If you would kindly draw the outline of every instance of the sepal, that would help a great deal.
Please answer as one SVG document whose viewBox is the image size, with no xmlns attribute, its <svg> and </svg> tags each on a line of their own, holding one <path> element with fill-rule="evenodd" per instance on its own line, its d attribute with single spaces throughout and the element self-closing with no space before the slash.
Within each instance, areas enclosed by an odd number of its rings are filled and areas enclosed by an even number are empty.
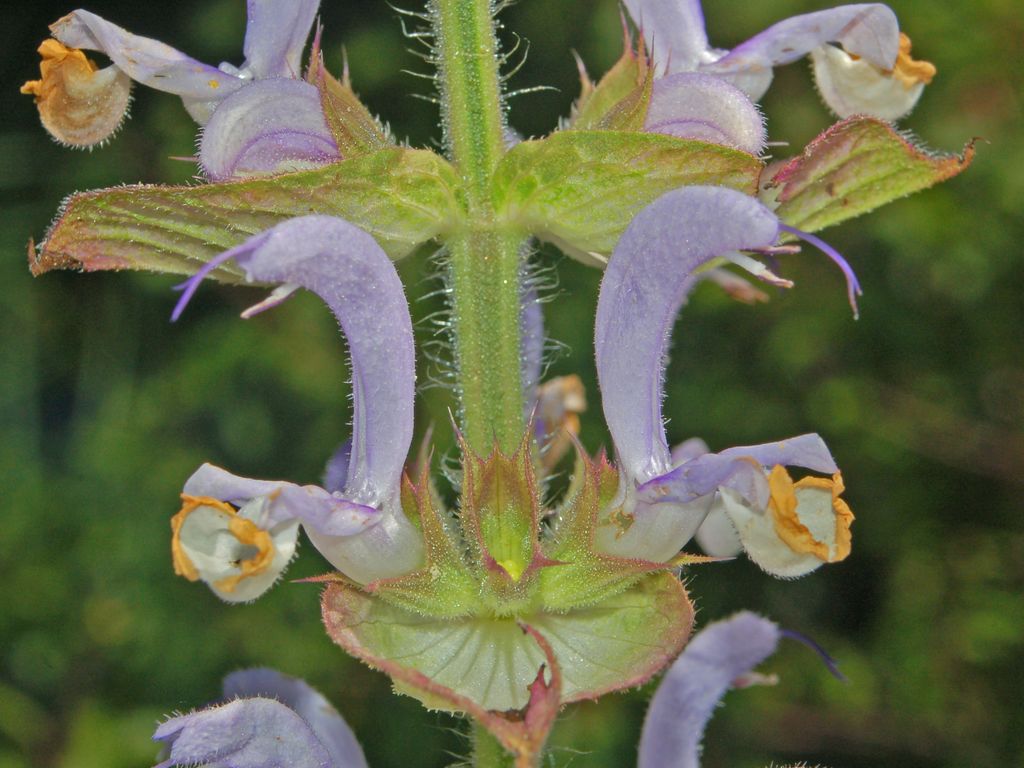
<svg viewBox="0 0 1024 768">
<path fill-rule="evenodd" d="M 494 615 L 513 615 L 529 606 L 535 593 L 540 570 L 550 567 L 561 567 L 560 563 L 544 557 L 540 543 L 540 522 L 542 515 L 530 432 L 528 430 L 514 455 L 508 456 L 495 446 L 488 457 L 477 456 L 459 435 L 463 460 L 463 470 L 460 518 L 468 550 L 482 587 L 482 595 Z"/>
<path fill-rule="evenodd" d="M 305 80 L 317 87 L 325 119 L 342 156 L 352 157 L 382 150 L 394 144 L 387 132 L 377 119 L 373 116 L 355 94 L 349 81 L 347 67 L 340 80 L 332 75 L 325 67 L 317 34 Z"/>
<path fill-rule="evenodd" d="M 588 78 L 581 60 L 579 64 L 581 84 L 581 94 L 573 106 L 572 113 L 567 128 L 579 130 L 622 130 L 643 131 L 654 82 L 654 72 L 643 39 L 639 39 L 635 45 L 624 27 L 624 51 L 621 57 L 596 85 Z"/>
<path fill-rule="evenodd" d="M 404 576 L 374 581 L 365 586 L 365 591 L 397 608 L 421 615 L 441 619 L 481 615 L 484 611 L 477 581 L 465 557 L 455 521 L 438 503 L 427 466 L 423 466 L 418 480 L 414 483 L 408 475 L 404 476 L 401 497 L 402 509 L 413 524 L 418 526 L 424 541 L 424 563 L 422 567 Z"/>
<path fill-rule="evenodd" d="M 576 469 L 570 494 L 553 520 L 551 538 L 545 542 L 546 556 L 562 564 L 545 570 L 541 573 L 541 593 L 544 609 L 552 611 L 561 611 L 584 605 L 591 605 L 627 590 L 645 575 L 673 567 L 669 564 L 613 556 L 599 550 L 594 542 L 600 525 L 614 525 L 610 520 L 600 521 L 600 513 L 610 506 L 618 494 L 620 474 L 608 461 L 603 453 L 593 460 L 575 442 L 577 453 Z"/>
</svg>

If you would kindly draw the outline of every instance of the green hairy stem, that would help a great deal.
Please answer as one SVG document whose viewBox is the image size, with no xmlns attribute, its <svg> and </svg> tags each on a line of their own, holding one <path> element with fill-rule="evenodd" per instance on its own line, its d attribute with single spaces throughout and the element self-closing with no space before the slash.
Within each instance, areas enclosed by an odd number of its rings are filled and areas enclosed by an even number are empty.
<svg viewBox="0 0 1024 768">
<path fill-rule="evenodd" d="M 504 152 L 504 117 L 493 6 L 489 0 L 432 0 L 429 6 L 434 27 L 444 138 L 448 155 L 456 167 L 463 183 L 466 223 L 446 240 L 447 247 L 460 418 L 468 447 L 485 455 L 496 445 L 510 454 L 520 442 L 525 426 L 521 370 L 520 295 L 520 255 L 522 235 L 497 231 L 492 195 L 492 175 Z M 514 759 L 482 724 L 471 724 L 472 764 L 478 768 L 512 768 Z"/>
<path fill-rule="evenodd" d="M 469 446 L 478 453 L 488 454 L 495 444 L 511 453 L 521 440 L 525 427 L 520 354 L 520 234 L 498 231 L 492 198 L 492 174 L 504 151 L 504 118 L 493 8 L 489 0 L 432 0 L 429 7 L 434 27 L 442 117 L 448 154 L 458 171 L 463 184 L 466 219 L 447 240 L 458 394 L 462 427 Z"/>
</svg>

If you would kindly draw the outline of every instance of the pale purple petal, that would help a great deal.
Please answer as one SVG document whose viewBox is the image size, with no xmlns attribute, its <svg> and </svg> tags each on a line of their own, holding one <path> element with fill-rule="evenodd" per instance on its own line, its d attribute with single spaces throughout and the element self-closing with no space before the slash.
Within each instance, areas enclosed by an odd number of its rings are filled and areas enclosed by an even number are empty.
<svg viewBox="0 0 1024 768">
<path fill-rule="evenodd" d="M 655 693 L 645 719 L 640 742 L 637 768 L 700 768 L 700 745 L 705 728 L 720 700 L 736 680 L 746 675 L 775 651 L 781 633 L 774 623 L 748 612 L 743 612 L 727 620 L 711 624 L 692 638 L 680 657 L 674 662 Z"/>
<path fill-rule="evenodd" d="M 362 584 L 367 584 L 376 580 L 401 576 L 423 566 L 424 552 L 423 537 L 419 529 L 411 523 L 401 510 L 400 501 L 396 498 L 383 506 L 380 521 L 357 536 L 334 536 L 322 534 L 315 529 L 307 527 L 306 532 L 314 546 L 332 565 L 351 579 Z"/>
<path fill-rule="evenodd" d="M 382 514 L 373 506 L 356 503 L 348 499 L 338 497 L 317 486 L 302 486 L 284 481 L 272 481 L 243 478 L 211 464 L 203 464 L 186 482 L 182 493 L 192 496 L 213 498 L 240 506 L 253 499 L 265 497 L 271 501 L 266 506 L 267 520 L 258 522 L 263 529 L 293 519 L 298 519 L 326 535 L 339 536 L 351 536 L 365 531 L 380 520 Z"/>
<path fill-rule="evenodd" d="M 719 77 L 691 72 L 682 72 L 657 79 L 654 83 L 645 123 L 644 131 L 726 145 L 756 155 L 764 149 L 766 137 L 763 117 L 757 108 L 742 91 Z"/>
<path fill-rule="evenodd" d="M 701 70 L 715 74 L 737 76 L 769 74 L 755 86 L 738 79 L 735 83 L 756 100 L 762 96 L 770 81 L 770 72 L 773 67 L 796 61 L 822 45 L 831 42 L 840 43 L 848 53 L 863 58 L 882 69 L 892 69 L 898 52 L 899 38 L 898 22 L 893 11 L 883 4 L 853 4 L 797 16 L 781 21 L 736 47 L 717 61 L 701 66 Z"/>
<path fill-rule="evenodd" d="M 704 553 L 710 556 L 732 558 L 743 552 L 743 545 L 735 528 L 725 511 L 724 505 L 718 496 L 709 513 L 694 535 L 694 539 Z"/>
<path fill-rule="evenodd" d="M 732 488 L 745 498 L 762 506 L 767 504 L 769 491 L 762 467 L 748 457 L 742 456 L 728 456 L 723 452 L 716 454 L 708 453 L 686 462 L 666 473 L 644 483 L 637 488 L 638 499 L 653 503 L 669 503 L 686 504 L 714 493 L 721 487 Z"/>
<path fill-rule="evenodd" d="M 279 481 L 256 480 L 235 475 L 215 465 L 206 462 L 188 478 L 183 488 L 183 493 L 193 496 L 203 496 L 213 498 L 239 506 L 249 500 L 261 496 L 266 496 L 278 490 L 283 483 Z"/>
<path fill-rule="evenodd" d="M 324 488 L 331 493 L 342 493 L 347 483 L 348 474 L 352 451 L 352 443 L 350 439 L 344 441 L 336 450 L 326 464 L 324 475 Z"/>
<path fill-rule="evenodd" d="M 690 460 L 709 452 L 709 448 L 706 442 L 702 438 L 695 437 L 686 440 L 671 449 L 670 459 L 673 466 L 676 466 Z"/>
<path fill-rule="evenodd" d="M 532 412 L 534 401 L 534 393 L 541 380 L 545 335 L 542 306 L 535 287 L 530 285 L 522 293 L 520 322 L 522 358 L 521 365 L 523 391 L 526 395 L 526 404 L 528 415 Z"/>
<path fill-rule="evenodd" d="M 630 491 L 627 487 L 621 508 L 630 514 L 630 524 L 624 528 L 613 518 L 597 526 L 594 542 L 597 549 L 612 556 L 656 562 L 665 562 L 676 556 L 693 536 L 708 515 L 715 499 L 714 492 L 685 503 L 646 498 L 638 491 Z"/>
<path fill-rule="evenodd" d="M 260 697 L 277 700 L 295 712 L 311 730 L 330 755 L 331 765 L 340 768 L 366 768 L 366 762 L 362 749 L 348 725 L 329 702 L 318 692 L 301 679 L 285 675 L 268 668 L 242 670 L 231 674 L 224 679 L 223 688 L 225 699 Z"/>
<path fill-rule="evenodd" d="M 319 0 L 247 0 L 248 14 L 244 46 L 245 62 L 243 69 L 249 70 L 256 79 L 279 77 L 301 78 L 301 57 L 319 7 Z"/>
<path fill-rule="evenodd" d="M 343 768 L 332 762 L 329 752 L 299 715 L 280 702 L 263 697 L 237 700 L 170 719 L 158 727 L 152 739 L 169 745 L 169 758 L 154 768 L 207 765 L 220 768 Z"/>
<path fill-rule="evenodd" d="M 353 399 L 353 444 L 345 498 L 374 507 L 398 492 L 402 471 L 412 438 L 415 367 L 411 322 L 402 284 L 390 259 L 370 235 L 340 218 L 316 215 L 290 219 L 257 236 L 235 249 L 234 259 L 252 282 L 297 284 L 319 295 L 336 315 L 347 340 L 351 358 Z"/>
<path fill-rule="evenodd" d="M 611 257 L 601 284 L 595 329 L 597 367 L 605 414 L 623 472 L 640 484 L 672 469 L 661 414 L 662 378 L 668 341 L 679 309 L 695 280 L 694 271 L 701 265 L 727 251 L 772 246 L 780 229 L 775 215 L 751 197 L 727 188 L 692 186 L 669 192 L 642 210 L 623 234 Z"/>
<path fill-rule="evenodd" d="M 334 312 L 349 343 L 352 367 L 353 433 L 351 455 L 344 488 L 337 501 L 351 502 L 350 516 L 364 506 L 381 511 L 379 521 L 358 535 L 336 534 L 325 527 L 331 522 L 306 516 L 307 532 L 314 544 L 334 566 L 361 584 L 406 573 L 422 565 L 423 537 L 404 515 L 399 502 L 401 475 L 412 437 L 415 366 L 411 322 L 402 286 L 390 260 L 369 234 L 341 219 L 327 216 L 303 216 L 281 223 L 210 261 L 192 278 L 181 285 L 184 291 L 172 317 L 179 317 L 201 279 L 219 264 L 234 258 L 252 282 L 297 284 L 318 294 Z"/>
<path fill-rule="evenodd" d="M 625 5 L 635 23 L 640 29 L 658 67 L 673 72 L 692 71 L 701 63 L 708 60 L 709 45 L 700 0 L 624 0 Z"/>
<path fill-rule="evenodd" d="M 70 47 L 99 51 L 108 56 L 114 64 L 135 81 L 153 88 L 176 94 L 184 98 L 205 101 L 219 101 L 241 87 L 245 81 L 215 67 L 204 64 L 157 40 L 136 35 L 86 10 L 76 10 L 54 23 L 50 28 L 54 37 Z"/>
<path fill-rule="evenodd" d="M 203 132 L 200 144 L 200 163 L 209 179 L 217 181 L 316 167 L 340 159 L 339 151 L 324 117 L 317 87 L 304 81 L 282 78 L 273 78 L 255 82 L 233 94 L 219 105 Z"/>
<path fill-rule="evenodd" d="M 839 469 L 823 439 L 817 434 L 811 433 L 775 442 L 749 446 L 739 446 L 720 451 L 719 456 L 736 458 L 749 457 L 768 469 L 776 465 L 800 467 L 827 474 L 837 473 Z"/>
<path fill-rule="evenodd" d="M 816 434 L 807 434 L 785 440 L 758 445 L 729 448 L 718 453 L 705 453 L 678 464 L 672 470 L 650 480 L 638 487 L 638 498 L 649 503 L 674 503 L 685 504 L 713 493 L 720 488 L 730 488 L 759 509 L 767 507 L 769 492 L 764 470 L 776 465 L 800 467 L 827 474 L 836 473 L 838 469 L 824 441 Z"/>
</svg>

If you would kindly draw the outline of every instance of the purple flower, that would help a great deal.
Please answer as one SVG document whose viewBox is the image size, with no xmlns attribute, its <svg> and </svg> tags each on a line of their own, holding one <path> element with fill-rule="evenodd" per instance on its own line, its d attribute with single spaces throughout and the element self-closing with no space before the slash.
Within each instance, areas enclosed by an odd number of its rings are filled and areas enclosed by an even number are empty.
<svg viewBox="0 0 1024 768">
<path fill-rule="evenodd" d="M 595 331 L 597 369 L 606 421 L 614 442 L 620 474 L 619 493 L 603 512 L 605 524 L 598 527 L 597 544 L 612 554 L 661 562 L 669 560 L 691 539 L 706 518 L 719 492 L 731 503 L 787 530 L 766 543 L 761 535 L 743 539 L 752 557 L 766 547 L 781 546 L 788 551 L 807 528 L 819 554 L 821 504 L 796 503 L 794 493 L 772 478 L 787 465 L 829 474 L 839 472 L 824 442 L 816 435 L 805 435 L 774 443 L 728 449 L 718 453 L 702 453 L 691 444 L 673 458 L 667 444 L 661 408 L 664 365 L 669 337 L 677 314 L 704 265 L 725 252 L 772 248 L 783 228 L 773 213 L 755 199 L 725 188 L 695 186 L 669 192 L 641 211 L 624 233 L 610 259 L 601 284 Z M 803 515 L 814 507 L 813 520 Z M 832 518 L 836 530 L 842 523 Z"/>
<path fill-rule="evenodd" d="M 763 116 L 748 96 L 738 88 L 720 77 L 694 72 L 679 72 L 660 77 L 654 81 L 644 127 L 646 131 L 726 145 L 756 155 L 760 154 L 765 147 L 766 135 Z"/>
<path fill-rule="evenodd" d="M 637 768 L 700 768 L 700 746 L 706 725 L 720 701 L 729 689 L 750 678 L 752 670 L 775 651 L 782 633 L 774 623 L 748 612 L 742 612 L 729 619 L 711 624 L 693 637 L 685 649 L 666 674 L 653 697 L 644 722 L 639 748 Z"/>
<path fill-rule="evenodd" d="M 770 85 L 773 67 L 790 63 L 810 54 L 820 92 L 827 105 L 842 117 L 861 112 L 892 120 L 910 112 L 935 69 L 928 63 L 911 60 L 909 38 L 901 37 L 896 16 L 887 6 L 875 3 L 847 5 L 785 19 L 729 51 L 709 45 L 700 0 L 624 0 L 628 10 L 644 34 L 659 69 L 671 79 L 678 73 L 703 73 L 727 80 L 757 102 Z M 671 87 L 684 92 L 690 87 L 685 79 Z M 659 98 L 656 90 L 652 103 Z"/>
<path fill-rule="evenodd" d="M 195 60 L 161 42 L 133 34 L 86 10 L 76 10 L 50 26 L 55 40 L 44 54 L 51 63 L 40 82 L 26 84 L 27 92 L 35 93 L 48 128 L 60 141 L 87 146 L 103 140 L 117 127 L 127 108 L 128 79 L 180 96 L 187 110 L 200 125 L 206 126 L 200 141 L 200 162 L 209 179 L 220 180 L 310 167 L 338 159 L 339 151 L 323 116 L 317 87 L 301 80 L 301 56 L 319 6 L 319 0 L 248 0 L 248 19 L 244 45 L 245 60 L 239 68 L 224 62 L 217 68 Z M 114 63 L 102 70 L 88 69 L 79 48 L 104 52 Z M 71 87 L 62 85 L 73 76 Z"/>
<path fill-rule="evenodd" d="M 251 281 L 282 286 L 245 315 L 249 316 L 278 302 L 299 286 L 318 294 L 334 313 L 347 340 L 351 358 L 353 415 L 351 447 L 343 454 L 344 472 L 332 464 L 328 474 L 344 486 L 331 488 L 241 478 L 208 464 L 198 470 L 185 485 L 186 507 L 176 520 L 176 552 L 214 552 L 222 561 L 210 564 L 208 577 L 190 556 L 197 576 L 215 587 L 226 557 L 252 545 L 237 536 L 234 543 L 224 537 L 231 532 L 231 507 L 269 534 L 290 521 L 299 520 L 317 549 L 338 569 L 354 580 L 364 583 L 409 572 L 422 564 L 422 537 L 405 516 L 399 503 L 401 476 L 412 438 L 415 367 L 411 322 L 403 288 L 392 263 L 370 235 L 344 220 L 327 216 L 308 216 L 288 220 L 214 259 L 182 286 L 185 290 L 173 316 L 178 317 L 203 278 L 218 265 L 232 258 Z M 217 523 L 204 522 L 217 510 L 224 514 Z M 197 513 L 204 516 L 191 530 L 188 523 Z M 268 588 L 273 580 L 261 575 L 259 585 Z M 260 517 L 243 514 L 248 509 L 260 509 Z"/>
<path fill-rule="evenodd" d="M 154 768 L 204 765 L 219 768 L 365 768 L 367 764 L 361 748 L 347 724 L 325 698 L 303 681 L 268 669 L 247 669 L 226 676 L 223 684 L 224 702 L 167 720 L 156 729 L 153 739 L 165 745 L 165 759 Z"/>
</svg>

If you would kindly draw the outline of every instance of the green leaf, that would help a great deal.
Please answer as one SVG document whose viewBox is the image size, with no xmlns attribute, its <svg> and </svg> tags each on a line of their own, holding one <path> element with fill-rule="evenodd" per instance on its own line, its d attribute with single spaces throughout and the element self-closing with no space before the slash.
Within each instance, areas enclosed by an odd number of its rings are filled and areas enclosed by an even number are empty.
<svg viewBox="0 0 1024 768">
<path fill-rule="evenodd" d="M 395 666 L 414 671 L 489 710 L 521 709 L 528 703 L 529 687 L 546 658 L 541 648 L 519 625 L 530 626 L 548 642 L 562 674 L 562 703 L 597 697 L 605 693 L 642 684 L 679 654 L 691 631 L 694 609 L 676 576 L 665 573 L 647 577 L 631 589 L 583 609 L 562 613 L 536 613 L 515 619 L 471 618 L 436 620 L 415 614 L 374 598 L 352 586 L 338 583 L 330 585 L 323 594 L 322 607 L 327 633 L 345 650 L 375 668 L 394 673 Z M 436 696 L 423 696 L 415 686 L 401 686 L 403 691 L 419 697 L 432 707 L 445 706 Z"/>
<path fill-rule="evenodd" d="M 762 197 L 778 203 L 776 212 L 783 221 L 792 226 L 813 232 L 863 214 L 889 202 L 927 188 L 959 174 L 970 164 L 974 153 L 973 142 L 967 145 L 961 155 L 935 153 L 916 145 L 886 122 L 870 117 L 855 117 L 835 124 L 809 144 L 802 155 L 787 162 L 773 177 L 762 193 Z"/>
<path fill-rule="evenodd" d="M 571 255 L 593 265 L 602 265 L 633 217 L 642 208 L 666 192 L 687 185 L 717 185 L 755 194 L 762 165 L 754 156 L 724 146 L 662 135 L 633 132 L 572 130 L 559 132 L 543 140 L 521 142 L 504 156 L 495 173 L 494 184 L 495 209 L 505 222 L 556 244 Z"/>
<path fill-rule="evenodd" d="M 321 213 L 341 217 L 371 233 L 390 257 L 397 259 L 450 228 L 458 215 L 458 180 L 453 167 L 433 152 L 395 147 L 312 170 L 264 178 L 191 187 L 129 186 L 74 195 L 68 200 L 38 252 L 30 251 L 30 269 L 36 275 L 57 268 L 74 268 L 83 270 L 140 269 L 190 275 L 203 262 L 290 217 Z M 227 264 L 213 274 L 220 279 L 237 283 L 241 278 L 238 268 Z"/>
</svg>

